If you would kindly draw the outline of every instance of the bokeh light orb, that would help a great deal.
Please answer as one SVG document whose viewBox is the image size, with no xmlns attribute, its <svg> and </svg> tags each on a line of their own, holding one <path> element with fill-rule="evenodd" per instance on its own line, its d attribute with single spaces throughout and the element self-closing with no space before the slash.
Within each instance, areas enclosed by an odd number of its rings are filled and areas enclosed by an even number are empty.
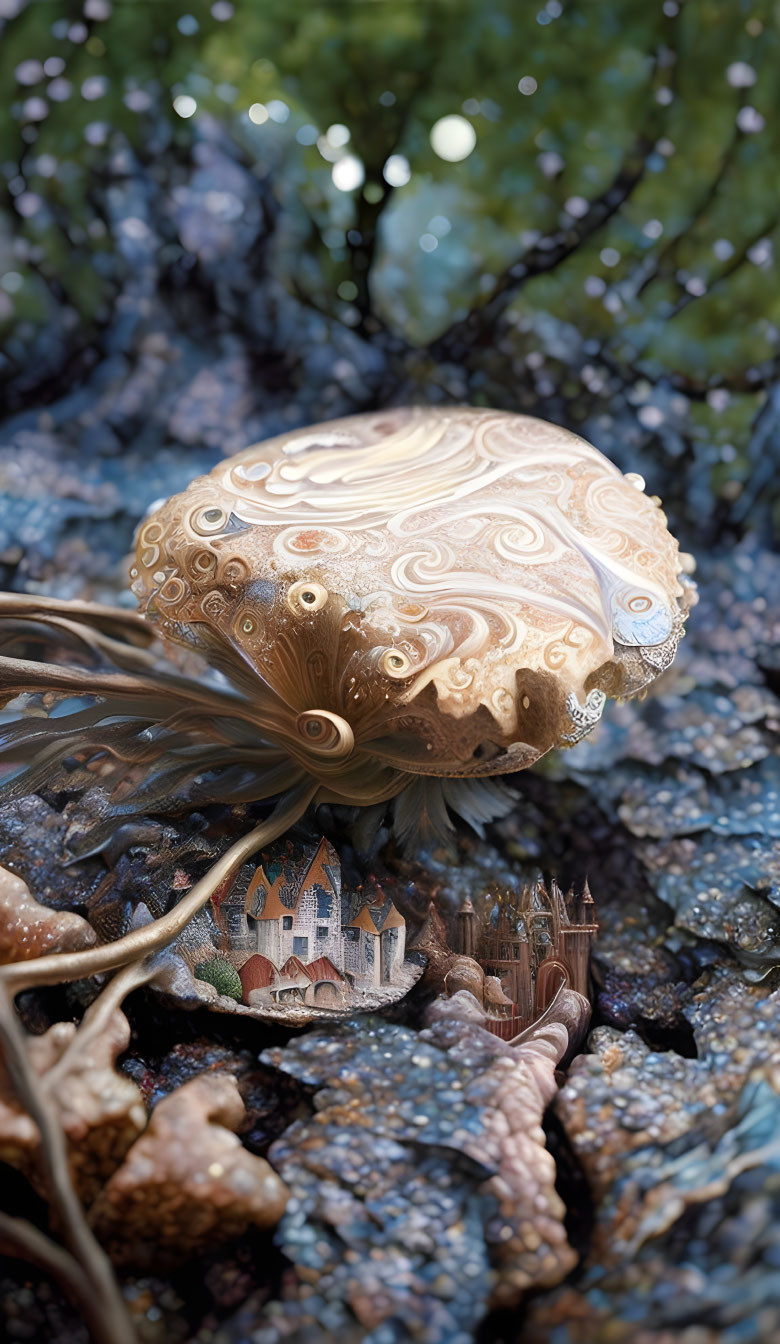
<svg viewBox="0 0 780 1344">
<path fill-rule="evenodd" d="M 448 162 L 459 162 L 467 158 L 476 146 L 476 133 L 470 121 L 459 115 L 447 115 L 436 121 L 431 129 L 430 136 L 430 143 L 438 157 Z"/>
</svg>

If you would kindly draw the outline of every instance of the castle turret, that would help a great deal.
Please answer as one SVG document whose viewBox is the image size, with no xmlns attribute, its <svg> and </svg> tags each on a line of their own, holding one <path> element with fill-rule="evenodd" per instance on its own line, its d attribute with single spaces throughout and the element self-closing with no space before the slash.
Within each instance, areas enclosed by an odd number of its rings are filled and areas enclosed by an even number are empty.
<svg viewBox="0 0 780 1344">
<path fill-rule="evenodd" d="M 594 926 L 594 931 L 597 931 L 598 924 L 596 907 L 589 886 L 588 881 L 586 876 L 584 883 L 582 892 L 580 898 L 580 923 Z"/>
<path fill-rule="evenodd" d="M 471 900 L 466 897 L 457 913 L 456 922 L 455 951 L 462 955 L 474 958 L 476 954 L 477 944 L 477 917 Z"/>
<path fill-rule="evenodd" d="M 562 959 L 568 967 L 570 987 L 587 997 L 588 993 L 589 962 L 592 944 L 597 934 L 598 926 L 594 902 L 586 879 L 582 892 L 577 899 L 570 891 L 569 900 L 572 907 L 573 920 L 559 931 L 559 945 Z"/>
</svg>

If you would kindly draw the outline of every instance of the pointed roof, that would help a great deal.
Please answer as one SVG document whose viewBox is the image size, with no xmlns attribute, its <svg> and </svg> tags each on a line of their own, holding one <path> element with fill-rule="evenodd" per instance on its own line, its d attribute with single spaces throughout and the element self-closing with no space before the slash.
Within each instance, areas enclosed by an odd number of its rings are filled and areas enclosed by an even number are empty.
<svg viewBox="0 0 780 1344">
<path fill-rule="evenodd" d="M 472 901 L 467 895 L 458 910 L 458 915 L 467 916 L 475 915 L 475 910 Z"/>
<path fill-rule="evenodd" d="M 323 836 L 307 868 L 301 883 L 301 894 L 313 881 L 319 881 L 321 885 L 328 886 L 337 894 L 335 881 L 330 871 L 335 867 L 329 861 L 329 849 L 328 840 Z"/>
<path fill-rule="evenodd" d="M 260 920 L 275 919 L 285 915 L 292 914 L 297 906 L 298 901 L 291 907 L 286 906 L 281 899 L 282 879 L 280 875 L 271 886 L 266 885 L 266 894 L 262 910 L 255 917 Z M 247 894 L 247 905 L 264 877 L 262 869 L 258 867 L 258 871 L 253 879 Z"/>
<path fill-rule="evenodd" d="M 449 950 L 444 923 L 433 898 L 430 899 L 426 916 L 422 924 L 407 946 L 409 951 L 422 950 L 427 954 L 449 954 Z"/>
<path fill-rule="evenodd" d="M 301 978 L 309 979 L 307 968 L 297 955 L 293 954 L 287 959 L 279 972 L 280 981 L 283 979 L 292 983 L 300 983 Z"/>
<path fill-rule="evenodd" d="M 550 896 L 554 911 L 562 925 L 567 925 L 571 922 L 569 910 L 565 896 L 556 879 L 552 878 Z"/>
<path fill-rule="evenodd" d="M 393 902 L 391 901 L 384 919 L 381 924 L 381 931 L 383 932 L 387 929 L 405 927 L 406 922 L 397 909 Z"/>
<path fill-rule="evenodd" d="M 533 913 L 540 912 L 548 914 L 552 914 L 552 905 L 543 881 L 540 879 L 532 885 L 530 908 Z"/>
<path fill-rule="evenodd" d="M 379 935 L 379 930 L 376 926 L 373 919 L 368 905 L 364 905 L 361 909 L 356 917 L 347 927 L 358 928 L 375 935 Z"/>
<path fill-rule="evenodd" d="M 338 897 L 338 885 L 331 875 L 332 865 L 328 862 L 329 848 L 327 840 L 323 837 L 301 877 L 292 904 L 288 905 L 281 899 L 281 893 L 289 883 L 283 867 L 275 881 L 271 885 L 261 863 L 257 869 L 247 890 L 246 909 L 249 914 L 255 896 L 265 891 L 265 900 L 262 909 L 255 918 L 260 919 L 277 919 L 285 915 L 294 915 L 303 895 L 315 882 L 331 890 Z"/>
<path fill-rule="evenodd" d="M 326 980 L 343 983 L 344 977 L 327 956 L 322 956 L 307 964 L 304 968 L 306 974 L 312 982 L 316 983 Z"/>
</svg>

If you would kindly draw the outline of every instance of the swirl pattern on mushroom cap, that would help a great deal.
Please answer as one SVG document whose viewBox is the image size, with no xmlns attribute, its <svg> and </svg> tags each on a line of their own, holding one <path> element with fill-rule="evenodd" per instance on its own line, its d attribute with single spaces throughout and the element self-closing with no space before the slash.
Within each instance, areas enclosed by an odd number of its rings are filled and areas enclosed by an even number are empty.
<svg viewBox="0 0 780 1344">
<path fill-rule="evenodd" d="M 574 741 L 590 718 L 583 711 L 604 699 L 591 693 L 633 694 L 651 681 L 674 654 L 688 601 L 677 546 L 658 503 L 644 495 L 641 477 L 625 476 L 600 453 L 576 435 L 537 419 L 490 410 L 404 409 L 362 415 L 278 436 L 225 461 L 156 511 L 140 528 L 132 587 L 146 612 L 168 637 L 202 648 L 218 663 L 239 661 L 267 698 L 270 727 L 307 764 L 315 747 L 320 774 L 331 760 L 335 774 L 370 759 L 394 770 L 446 775 L 494 774 L 528 765 L 550 747 Z"/>
</svg>

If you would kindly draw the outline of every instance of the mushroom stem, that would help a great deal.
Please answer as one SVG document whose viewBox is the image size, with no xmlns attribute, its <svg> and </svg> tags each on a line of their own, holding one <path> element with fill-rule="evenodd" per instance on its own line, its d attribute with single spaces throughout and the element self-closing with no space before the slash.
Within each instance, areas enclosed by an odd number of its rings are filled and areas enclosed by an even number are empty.
<svg viewBox="0 0 780 1344">
<path fill-rule="evenodd" d="M 0 968 L 0 982 L 12 995 L 35 985 L 62 983 L 125 966 L 159 951 L 173 941 L 197 912 L 201 910 L 221 883 L 233 875 L 243 862 L 259 849 L 276 839 L 302 816 L 319 789 L 318 782 L 307 778 L 296 788 L 280 799 L 270 817 L 232 845 L 169 913 L 111 943 L 71 953 L 56 953 Z"/>
</svg>

